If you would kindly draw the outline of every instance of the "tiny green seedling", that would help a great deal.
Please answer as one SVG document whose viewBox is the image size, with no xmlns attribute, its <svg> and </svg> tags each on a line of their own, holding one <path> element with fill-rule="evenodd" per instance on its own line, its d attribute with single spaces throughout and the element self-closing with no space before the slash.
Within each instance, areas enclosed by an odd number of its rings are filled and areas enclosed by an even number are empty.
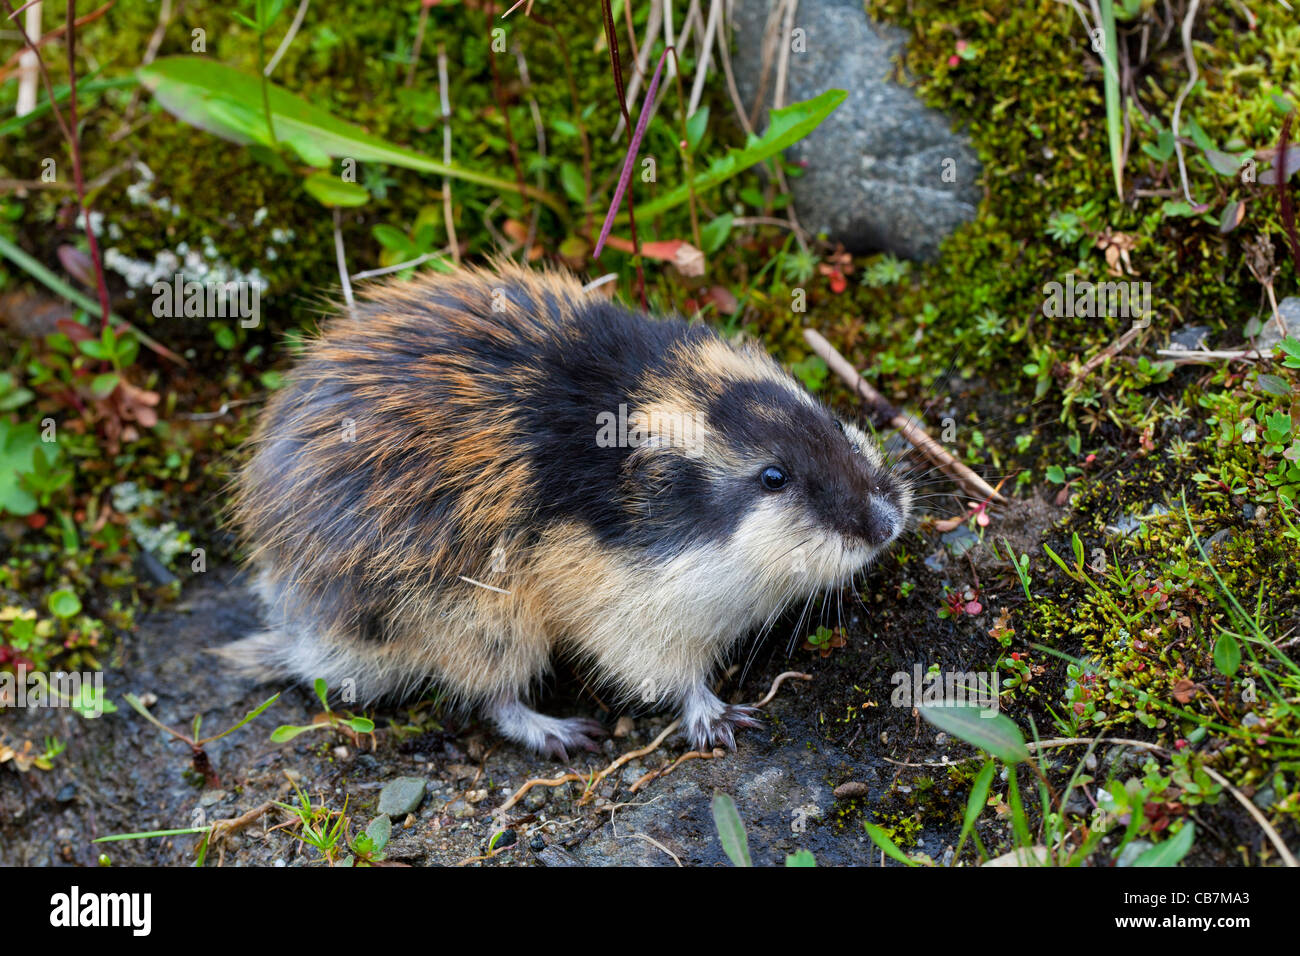
<svg viewBox="0 0 1300 956">
<path fill-rule="evenodd" d="M 225 737 L 253 721 L 277 701 L 280 695 L 276 694 L 245 715 L 240 721 L 223 732 L 203 738 L 199 737 L 202 719 L 202 714 L 195 714 L 191 734 L 187 735 L 168 727 L 152 715 L 144 704 L 133 694 L 127 693 L 123 697 L 131 707 L 148 721 L 168 734 L 185 743 L 191 748 L 193 771 L 202 775 L 209 786 L 214 787 L 219 784 L 219 780 L 204 749 L 205 745 Z"/>
<path fill-rule="evenodd" d="M 715 792 L 712 802 L 712 813 L 722 848 L 735 867 L 752 867 L 753 864 L 748 844 L 747 834 L 733 798 L 726 794 Z M 785 867 L 807 867 L 816 866 L 815 856 L 809 850 L 800 850 L 788 855 L 785 860 Z"/>
<path fill-rule="evenodd" d="M 306 732 L 324 729 L 333 729 L 346 734 L 356 742 L 361 734 L 373 733 L 375 726 L 373 721 L 367 718 L 355 716 L 350 713 L 340 714 L 333 712 L 328 703 L 328 689 L 325 679 L 317 678 L 314 683 L 315 692 L 323 707 L 323 714 L 313 723 L 306 725 L 281 725 L 274 730 L 270 738 L 273 743 L 287 742 Z"/>
</svg>

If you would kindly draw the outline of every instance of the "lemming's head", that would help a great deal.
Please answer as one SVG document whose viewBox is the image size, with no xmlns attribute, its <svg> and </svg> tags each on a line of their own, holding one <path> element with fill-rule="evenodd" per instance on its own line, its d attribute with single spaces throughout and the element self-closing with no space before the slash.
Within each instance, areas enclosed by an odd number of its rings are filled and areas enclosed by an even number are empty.
<svg viewBox="0 0 1300 956">
<path fill-rule="evenodd" d="M 651 522 L 659 515 L 693 523 L 693 527 L 708 534 L 722 564 L 743 569 L 772 586 L 816 590 L 848 581 L 903 531 L 913 496 L 905 480 L 889 468 L 875 440 L 855 425 L 840 420 L 760 350 L 735 350 L 712 337 L 678 345 L 673 368 L 679 370 L 642 395 L 632 417 L 643 433 L 625 465 L 629 492 Z"/>
</svg>

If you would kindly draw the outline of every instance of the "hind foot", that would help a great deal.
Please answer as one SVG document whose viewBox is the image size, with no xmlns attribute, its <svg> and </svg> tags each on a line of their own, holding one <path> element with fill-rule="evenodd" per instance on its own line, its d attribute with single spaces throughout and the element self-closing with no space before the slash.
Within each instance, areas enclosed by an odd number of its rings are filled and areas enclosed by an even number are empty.
<svg viewBox="0 0 1300 956">
<path fill-rule="evenodd" d="M 762 727 L 758 719 L 759 711 L 751 706 L 726 704 L 704 686 L 699 686 L 688 694 L 683 704 L 683 730 L 695 750 L 711 750 L 714 746 L 722 745 L 730 749 L 735 749 L 735 730 Z"/>
<path fill-rule="evenodd" d="M 594 738 L 606 736 L 607 732 L 598 721 L 586 718 L 553 718 L 535 711 L 516 699 L 495 704 L 489 708 L 489 715 L 502 735 L 533 750 L 542 755 L 565 761 L 569 759 L 569 752 L 581 749 L 596 752 L 600 750 Z"/>
</svg>

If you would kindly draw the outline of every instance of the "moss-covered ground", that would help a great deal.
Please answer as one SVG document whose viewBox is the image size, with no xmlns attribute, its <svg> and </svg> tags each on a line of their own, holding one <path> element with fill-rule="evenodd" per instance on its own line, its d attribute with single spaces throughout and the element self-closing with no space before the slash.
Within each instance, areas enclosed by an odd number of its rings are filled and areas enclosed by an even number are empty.
<svg viewBox="0 0 1300 956">
<path fill-rule="evenodd" d="M 1197 18 L 1192 45 L 1201 78 L 1182 103 L 1185 180 L 1168 129 L 1187 74 L 1179 4 L 1128 3 L 1118 25 L 1128 114 L 1122 196 L 1115 191 L 1101 63 L 1074 9 L 1061 3 L 870 0 L 867 11 L 912 35 L 897 76 L 967 129 L 985 167 L 979 218 L 947 239 L 937 262 L 907 265 L 887 256 L 852 257 L 770 226 L 725 228 L 725 216 L 779 215 L 788 199 L 756 168 L 697 198 L 708 267 L 698 278 L 646 261 L 647 300 L 762 340 L 812 388 L 851 414 L 855 400 L 807 351 L 800 330 L 814 325 L 891 400 L 921 414 L 953 453 L 999 486 L 1011 504 L 981 509 L 943 482 L 925 485 L 927 516 L 860 588 L 788 620 L 797 666 L 813 672 L 818 735 L 789 743 L 883 755 L 899 763 L 885 790 L 839 801 L 836 826 L 875 822 L 908 852 L 920 831 L 958 827 L 981 763 L 969 750 L 935 761 L 935 733 L 909 708 L 890 707 L 892 674 L 913 667 L 999 672 L 1001 712 L 1044 739 L 1139 740 L 1155 749 L 1044 747 L 1046 776 L 1058 789 L 1078 770 L 1084 799 L 1030 811 L 1033 843 L 1054 832 L 1068 848 L 1118 821 L 1127 841 L 1158 844 L 1195 825 L 1194 863 L 1277 863 L 1274 842 L 1236 798 L 1246 798 L 1285 842 L 1300 847 L 1300 513 L 1300 353 L 1182 365 L 1160 354 L 1174 332 L 1200 326 L 1213 349 L 1247 349 L 1271 314 L 1269 299 L 1297 292 L 1293 251 L 1276 189 L 1263 180 L 1300 87 L 1300 26 L 1282 5 L 1213 5 Z M 137 614 L 176 599 L 196 576 L 240 558 L 220 523 L 224 484 L 259 406 L 289 363 L 291 343 L 338 291 L 332 216 L 280 164 L 182 124 L 133 87 L 82 95 L 84 159 L 116 312 L 187 359 L 184 370 L 143 348 L 117 371 L 146 396 L 128 409 L 99 401 L 58 307 L 26 272 L 0 260 L 1 451 L 12 451 L 52 419 L 59 441 L 21 489 L 32 502 L 0 517 L 0 669 L 111 666 Z M 489 10 L 468 1 L 435 7 L 410 84 L 406 81 L 419 10 L 365 1 L 336 8 L 314 3 L 273 77 L 286 88 L 389 141 L 441 156 L 437 48 L 449 58 L 453 161 L 504 178 L 537 181 L 566 200 L 568 214 L 539 213 L 536 254 L 594 274 L 616 270 L 623 299 L 637 298 L 635 267 L 621 252 L 588 258 L 626 148 L 608 137 L 619 113 L 597 9 L 538 3 L 534 19 L 512 18 L 494 70 Z M 372 199 L 341 214 L 341 233 L 352 272 L 447 247 L 438 178 L 366 162 L 357 177 Z M 0 233 L 58 272 L 61 246 L 85 251 L 66 172 L 53 187 L 11 188 L 0 199 Z M 154 317 L 148 286 L 181 270 L 264 281 L 261 324 Z M 708 129 L 684 151 L 672 90 L 642 149 L 657 160 L 657 183 L 634 183 L 645 203 L 743 137 L 720 81 L 710 84 Z M 457 236 L 470 260 L 530 234 L 534 206 L 515 195 L 457 181 L 451 190 Z M 154 5 L 119 3 L 81 31 L 83 84 L 130 74 L 157 22 Z M 207 55 L 250 72 L 257 68 L 256 38 L 220 4 L 193 0 L 163 34 L 159 56 L 188 53 L 202 29 Z M 1151 306 L 1133 335 L 1131 318 L 1045 315 L 1048 285 L 1074 280 L 1149 282 Z M 67 164 L 67 150 L 48 116 L 4 136 L 0 180 L 38 181 L 45 157 Z M 996 777 L 977 833 L 990 856 L 1016 843 L 1005 774 Z M 639 225 L 642 239 L 696 239 L 686 206 Z M 744 687 L 748 692 L 790 665 L 783 642 L 773 642 Z M 1088 854 L 1090 863 L 1113 862 L 1121 840 L 1115 835 Z M 842 629 L 843 645 L 818 648 L 817 625 Z M 847 766 L 827 768 L 829 787 L 854 778 Z M 66 63 L 47 56 L 55 84 L 66 82 Z M 807 312 L 790 310 L 794 290 L 806 290 Z M 544 123 L 545 155 L 539 150 L 532 103 Z M 523 50 L 531 83 L 523 84 L 514 50 Z"/>
</svg>

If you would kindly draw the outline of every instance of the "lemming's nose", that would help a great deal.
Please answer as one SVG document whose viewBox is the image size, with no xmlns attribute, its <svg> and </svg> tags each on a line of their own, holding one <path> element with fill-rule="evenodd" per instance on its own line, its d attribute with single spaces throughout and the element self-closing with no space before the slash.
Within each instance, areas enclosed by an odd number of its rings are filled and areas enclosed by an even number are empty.
<svg viewBox="0 0 1300 956">
<path fill-rule="evenodd" d="M 863 537 L 872 545 L 878 547 L 887 543 L 894 533 L 896 522 L 896 508 L 881 496 L 871 494 L 867 499 L 861 527 Z"/>
</svg>

